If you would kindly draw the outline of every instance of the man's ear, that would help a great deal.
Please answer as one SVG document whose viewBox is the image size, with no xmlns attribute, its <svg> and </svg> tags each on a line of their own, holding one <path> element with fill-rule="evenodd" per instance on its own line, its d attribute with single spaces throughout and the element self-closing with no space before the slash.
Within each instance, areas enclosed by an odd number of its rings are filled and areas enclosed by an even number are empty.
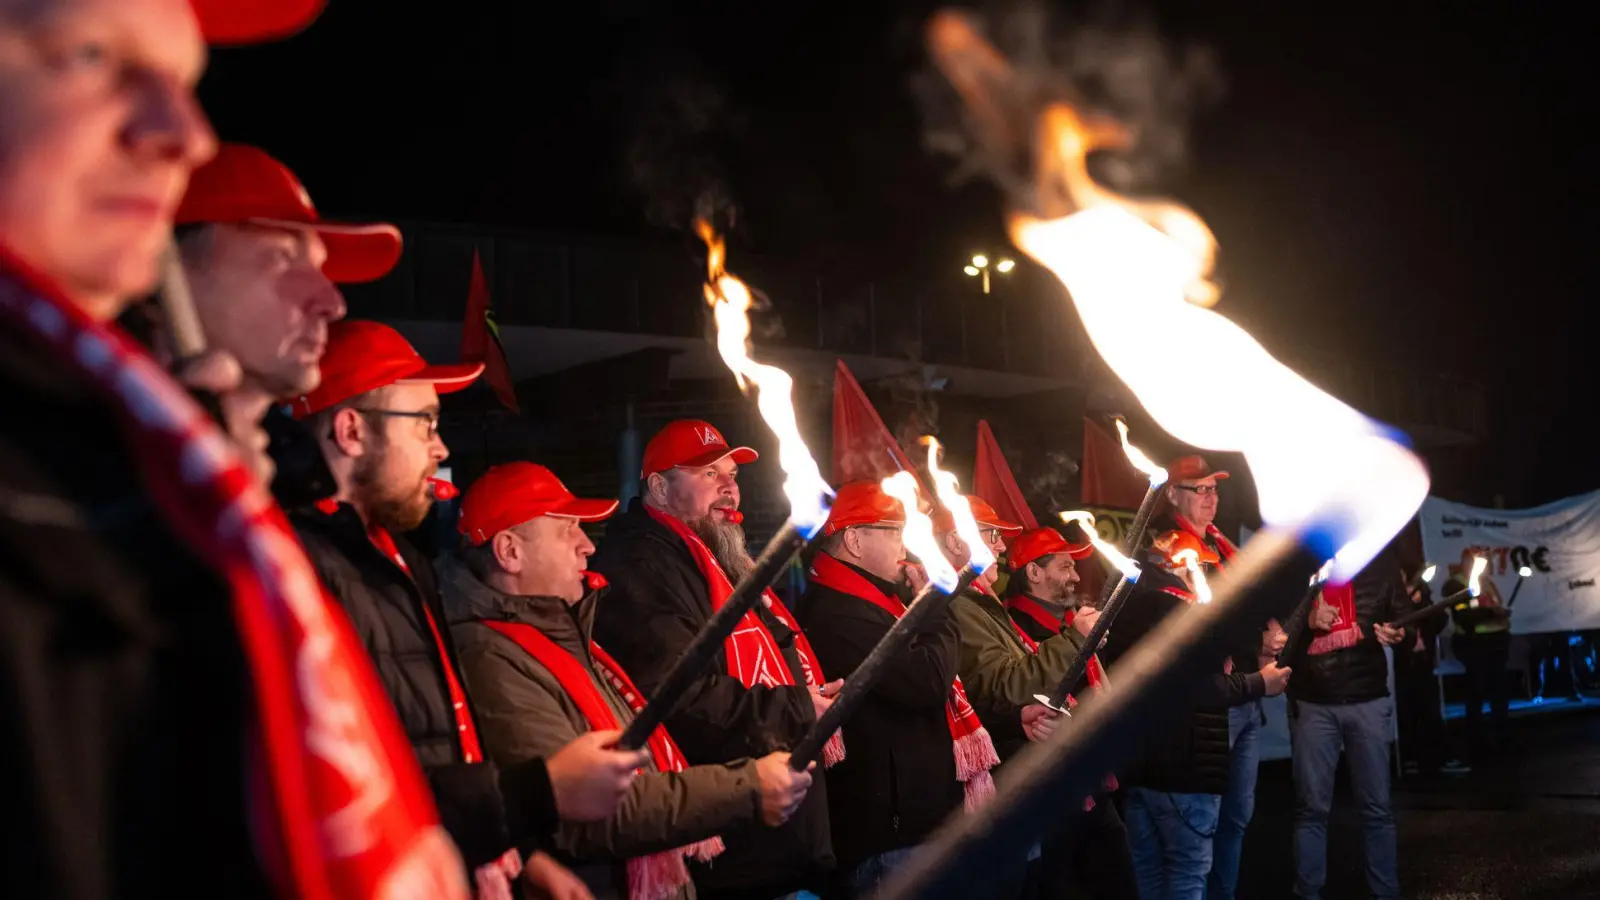
<svg viewBox="0 0 1600 900">
<path fill-rule="evenodd" d="M 365 452 L 365 441 L 371 434 L 370 424 L 359 411 L 351 407 L 342 407 L 333 414 L 331 425 L 333 445 L 342 455 L 353 458 L 363 456 Z"/>
<path fill-rule="evenodd" d="M 657 507 L 665 507 L 668 484 L 666 473 L 658 472 L 648 476 L 646 482 L 648 493 L 653 505 Z"/>
<path fill-rule="evenodd" d="M 964 543 L 958 533 L 954 531 L 950 531 L 938 536 L 947 554 L 954 556 L 959 556 L 966 548 Z"/>
<path fill-rule="evenodd" d="M 1042 583 L 1044 572 L 1043 568 L 1036 562 L 1029 561 L 1023 568 L 1027 582 L 1030 586 Z"/>
<path fill-rule="evenodd" d="M 520 546 L 510 531 L 506 530 L 498 533 L 491 540 L 491 546 L 494 557 L 498 566 L 507 573 L 514 574 L 520 573 L 523 563 Z"/>
<path fill-rule="evenodd" d="M 858 533 L 860 529 L 852 528 L 846 528 L 840 535 L 841 539 L 840 544 L 849 555 L 858 558 L 862 557 L 862 536 Z"/>
</svg>

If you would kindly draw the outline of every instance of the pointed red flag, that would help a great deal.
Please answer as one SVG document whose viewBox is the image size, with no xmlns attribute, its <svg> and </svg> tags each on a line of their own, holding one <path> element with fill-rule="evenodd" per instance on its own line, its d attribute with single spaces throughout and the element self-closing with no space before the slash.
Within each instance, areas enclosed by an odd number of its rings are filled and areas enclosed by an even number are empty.
<svg viewBox="0 0 1600 900">
<path fill-rule="evenodd" d="M 898 471 L 917 472 L 907 455 L 885 426 L 877 412 L 843 361 L 839 359 L 836 366 L 833 403 L 833 456 L 832 477 L 834 486 L 861 480 L 878 481 Z"/>
<path fill-rule="evenodd" d="M 1081 469 L 1081 501 L 1085 506 L 1135 510 L 1139 507 L 1149 486 L 1148 478 L 1132 466 L 1117 439 L 1108 433 L 1093 420 L 1086 417 L 1084 421 L 1084 448 Z"/>
<path fill-rule="evenodd" d="M 461 358 L 463 362 L 485 362 L 484 381 L 490 385 L 502 404 L 514 412 L 521 414 L 503 347 L 501 343 L 479 254 L 475 249 L 461 344 Z"/>
<path fill-rule="evenodd" d="M 1033 529 L 1040 527 L 1038 521 L 1026 503 L 1011 470 L 998 445 L 997 441 L 987 420 L 979 420 L 978 425 L 977 450 L 972 483 L 973 493 L 987 501 L 1001 517 Z"/>
</svg>

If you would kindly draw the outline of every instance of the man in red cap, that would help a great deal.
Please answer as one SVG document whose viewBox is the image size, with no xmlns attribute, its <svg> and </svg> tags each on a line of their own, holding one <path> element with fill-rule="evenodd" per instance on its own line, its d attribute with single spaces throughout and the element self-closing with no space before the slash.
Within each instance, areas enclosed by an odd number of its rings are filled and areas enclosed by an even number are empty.
<svg viewBox="0 0 1600 900">
<path fill-rule="evenodd" d="M 594 548 L 581 525 L 609 518 L 618 502 L 576 498 L 548 469 L 526 461 L 492 467 L 465 492 L 458 525 L 466 546 L 440 560 L 439 576 L 447 614 L 461 654 L 462 668 L 480 716 L 484 749 L 490 759 L 505 768 L 554 752 L 586 732 L 626 728 L 645 701 L 624 670 L 591 638 L 595 611 L 610 601 L 602 578 L 584 570 Z M 759 820 L 772 827 L 783 823 L 804 798 L 813 776 L 790 770 L 787 752 L 727 764 L 689 766 L 665 727 L 649 738 L 650 766 L 631 786 L 628 796 L 611 816 L 594 823 L 563 822 L 555 834 L 554 848 L 571 861 L 593 895 L 604 900 L 656 900 L 671 890 L 684 897 L 690 885 L 685 858 L 710 860 L 723 850 L 719 836 L 749 829 Z"/>
<path fill-rule="evenodd" d="M 1098 609 L 1078 609 L 1076 586 L 1080 582 L 1075 563 L 1093 556 L 1093 545 L 1086 543 L 1073 546 L 1054 528 L 1039 528 L 1022 532 L 1009 544 L 1006 562 L 1011 574 L 1006 585 L 1005 605 L 1016 624 L 1036 642 L 1058 635 L 1065 625 L 1072 625 L 1080 634 L 1087 635 L 1098 618 Z"/>
<path fill-rule="evenodd" d="M 429 365 L 393 328 L 372 321 L 346 320 L 330 325 L 319 387 L 295 399 L 292 408 L 319 441 L 338 486 L 337 495 L 291 516 L 320 578 L 349 615 L 427 775 L 444 824 L 472 868 L 485 874 L 503 861 L 509 876 L 521 865 L 521 855 L 506 853 L 513 845 L 526 852 L 562 818 L 591 822 L 609 815 L 626 790 L 642 755 L 603 749 L 618 736 L 610 731 L 591 732 L 548 760 L 533 758 L 502 769 L 485 762 L 473 710 L 464 690 L 430 562 L 399 535 L 420 525 L 432 504 L 432 476 L 449 453 L 438 435 L 440 394 L 465 389 L 480 375 L 484 364 Z"/>
<path fill-rule="evenodd" d="M 214 152 L 215 140 L 194 99 L 208 40 L 236 43 L 287 35 L 311 21 L 322 3 L 140 0 L 0 0 L 0 380 L 19 423 L 1 437 L 0 665 L 10 676 L 3 726 L 7 828 L 0 896 L 79 898 L 159 895 L 196 886 L 220 896 L 465 897 L 459 859 L 440 830 L 426 787 L 365 656 L 348 636 L 281 514 L 226 439 L 184 389 L 112 322 L 133 299 L 151 291 L 188 174 Z M 221 354 L 192 383 L 223 391 L 237 381 L 237 366 Z"/>
<path fill-rule="evenodd" d="M 1236 890 L 1244 834 L 1253 813 L 1262 732 L 1265 726 L 1265 711 L 1257 698 L 1228 708 L 1232 768 L 1222 802 L 1214 844 L 1214 866 L 1208 881 L 1208 896 L 1222 900 L 1232 900 Z M 1165 510 L 1155 517 L 1147 534 L 1162 535 L 1181 531 L 1194 537 L 1214 562 L 1204 563 L 1206 572 L 1222 569 L 1238 550 L 1215 524 L 1219 503 L 1220 483 L 1231 477 L 1227 471 L 1214 470 L 1201 455 L 1182 456 L 1167 465 L 1168 481 L 1164 494 Z M 1243 674 L 1261 671 L 1263 662 L 1282 650 L 1287 637 L 1276 620 L 1265 622 L 1259 642 L 1251 641 L 1236 648 L 1231 655 L 1233 672 Z M 1147 544 L 1149 565 L 1163 567 L 1165 556 Z"/>
<path fill-rule="evenodd" d="M 956 677 L 961 635 L 947 608 L 927 618 L 908 646 L 891 661 L 879 682 L 842 729 L 849 756 L 829 772 L 833 845 L 838 861 L 836 897 L 870 896 L 954 810 L 975 807 L 994 793 L 990 769 L 999 763 L 993 744 Z M 803 608 L 805 631 L 827 671 L 854 672 L 900 616 L 913 595 L 905 576 L 902 531 L 907 517 L 901 504 L 873 481 L 844 484 L 836 494 L 811 571 Z"/>
<path fill-rule="evenodd" d="M 654 694 L 667 672 L 752 564 L 740 525 L 738 468 L 758 459 L 752 448 L 730 446 L 718 429 L 703 420 L 679 420 L 667 424 L 644 448 L 641 493 L 624 514 L 611 521 L 591 566 L 613 585 L 606 602 L 597 612 L 595 634 L 648 696 Z M 748 613 L 666 723 L 691 764 L 711 764 L 764 755 L 799 741 L 828 704 L 836 686 L 828 686 L 806 638 L 785 606 L 770 591 Z M 829 839 L 825 781 L 819 774 L 805 802 L 782 828 L 726 836 L 727 852 L 712 866 L 695 873 L 701 896 L 767 900 L 819 887 L 834 861 Z M 841 752 L 836 739 L 824 751 L 824 764 L 836 761 Z"/>
<path fill-rule="evenodd" d="M 335 283 L 365 282 L 384 276 L 398 260 L 401 249 L 400 231 L 388 224 L 353 225 L 322 222 L 304 188 L 286 167 L 259 149 L 225 142 L 211 161 L 194 172 L 176 215 L 179 250 L 200 322 L 209 344 L 234 356 L 242 371 L 241 386 L 221 396 L 221 407 L 236 438 L 255 455 L 264 480 L 271 480 L 271 460 L 254 442 L 270 404 L 312 391 L 320 381 L 319 361 L 326 343 L 328 324 L 343 317 L 346 305 Z"/>
</svg>

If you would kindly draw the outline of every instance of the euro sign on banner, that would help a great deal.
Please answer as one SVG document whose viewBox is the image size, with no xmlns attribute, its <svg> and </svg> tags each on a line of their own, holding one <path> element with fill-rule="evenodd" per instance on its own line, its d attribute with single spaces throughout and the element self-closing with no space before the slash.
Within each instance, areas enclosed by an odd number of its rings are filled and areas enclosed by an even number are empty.
<svg viewBox="0 0 1600 900">
<path fill-rule="evenodd" d="M 1440 567 L 1433 583 L 1435 597 L 1451 574 L 1470 572 L 1471 557 L 1482 554 L 1490 562 L 1484 576 L 1493 579 L 1502 598 L 1512 605 L 1512 633 L 1521 634 L 1590 630 L 1600 627 L 1600 490 L 1529 509 L 1511 510 L 1478 508 L 1433 497 L 1426 499 L 1419 513 L 1425 559 Z M 1519 574 L 1526 567 L 1528 576 Z"/>
</svg>

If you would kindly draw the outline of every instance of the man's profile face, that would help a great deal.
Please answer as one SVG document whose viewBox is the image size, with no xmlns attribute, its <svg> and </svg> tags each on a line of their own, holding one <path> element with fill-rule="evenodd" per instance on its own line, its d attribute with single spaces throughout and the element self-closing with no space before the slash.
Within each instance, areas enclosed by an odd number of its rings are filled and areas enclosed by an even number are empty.
<svg viewBox="0 0 1600 900">
<path fill-rule="evenodd" d="M 1069 601 L 1074 597 L 1079 578 L 1075 562 L 1069 554 L 1064 552 L 1050 555 L 1039 561 L 1039 586 L 1046 594 L 1045 598 L 1054 602 L 1064 603 Z"/>
<path fill-rule="evenodd" d="M 707 467 L 678 467 L 666 473 L 666 510 L 685 522 L 699 521 L 710 515 L 713 508 L 737 510 L 741 501 L 737 482 L 738 466 L 729 455 Z"/>
<path fill-rule="evenodd" d="M 1198 528 L 1204 529 L 1214 523 L 1218 504 L 1218 481 L 1214 476 L 1190 480 L 1168 486 L 1168 498 L 1178 513 Z"/>
<path fill-rule="evenodd" d="M 314 232 L 242 225 L 214 225 L 186 240 L 183 255 L 202 325 L 211 343 L 238 358 L 248 382 L 276 399 L 310 393 L 320 382 L 319 362 L 326 344 L 328 324 L 345 316 L 344 297 L 320 269 L 328 254 L 322 241 Z"/>
<path fill-rule="evenodd" d="M 861 568 L 879 578 L 892 583 L 899 581 L 901 576 L 901 564 L 905 557 L 905 550 L 903 542 L 903 526 L 896 524 L 879 524 L 877 525 L 857 526 L 851 529 L 858 543 Z"/>
<path fill-rule="evenodd" d="M 440 405 L 434 386 L 426 383 L 400 383 L 375 392 L 354 408 L 371 424 L 363 439 L 363 454 L 355 461 L 352 489 L 374 522 L 392 531 L 409 531 L 422 523 L 433 503 L 429 481 L 449 453 L 438 435 L 437 424 Z"/>
<path fill-rule="evenodd" d="M 0 243 L 59 285 L 95 319 L 114 319 L 129 299 L 153 288 L 160 258 L 191 170 L 215 153 L 216 140 L 193 94 L 207 53 L 188 0 L 0 0 Z"/>
</svg>

